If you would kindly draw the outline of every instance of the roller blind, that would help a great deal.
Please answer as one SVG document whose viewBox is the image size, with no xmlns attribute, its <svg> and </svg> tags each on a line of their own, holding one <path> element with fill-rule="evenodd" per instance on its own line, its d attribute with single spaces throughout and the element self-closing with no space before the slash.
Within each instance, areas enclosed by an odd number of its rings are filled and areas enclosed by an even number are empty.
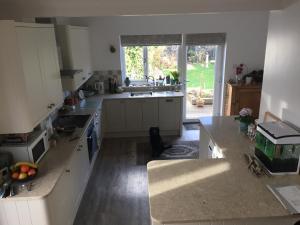
<svg viewBox="0 0 300 225">
<path fill-rule="evenodd" d="M 207 33 L 203 34 L 187 34 L 186 37 L 186 45 L 224 45 L 226 41 L 226 34 L 224 33 Z"/>
<path fill-rule="evenodd" d="M 171 34 L 167 35 L 122 35 L 120 36 L 121 46 L 149 46 L 168 45 L 181 45 L 182 43 L 182 35 L 180 34 Z"/>
</svg>

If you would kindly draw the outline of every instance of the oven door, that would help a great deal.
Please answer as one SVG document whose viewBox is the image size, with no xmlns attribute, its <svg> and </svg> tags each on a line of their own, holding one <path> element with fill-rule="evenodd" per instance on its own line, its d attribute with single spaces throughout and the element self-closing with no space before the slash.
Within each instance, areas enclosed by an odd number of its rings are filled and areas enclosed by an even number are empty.
<svg viewBox="0 0 300 225">
<path fill-rule="evenodd" d="M 89 161 L 92 162 L 93 156 L 95 152 L 96 152 L 98 148 L 97 133 L 95 129 L 94 123 L 91 123 L 88 129 L 87 134 L 88 151 L 89 155 Z"/>
</svg>

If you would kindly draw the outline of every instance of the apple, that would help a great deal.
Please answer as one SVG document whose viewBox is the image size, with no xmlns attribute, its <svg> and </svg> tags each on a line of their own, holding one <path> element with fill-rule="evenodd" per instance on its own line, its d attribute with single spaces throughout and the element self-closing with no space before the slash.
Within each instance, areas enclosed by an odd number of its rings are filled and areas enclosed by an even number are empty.
<svg viewBox="0 0 300 225">
<path fill-rule="evenodd" d="M 23 173 L 27 173 L 30 169 L 30 167 L 26 165 L 21 165 L 20 168 L 20 172 Z"/>
<path fill-rule="evenodd" d="M 28 173 L 28 176 L 34 176 L 36 174 L 36 170 L 32 168 L 28 171 L 27 175 Z"/>
<path fill-rule="evenodd" d="M 19 173 L 17 172 L 15 172 L 11 175 L 12 179 L 18 179 L 19 175 Z"/>
<path fill-rule="evenodd" d="M 21 172 L 19 175 L 18 179 L 21 180 L 28 178 L 27 177 L 27 173 L 25 173 Z"/>
</svg>

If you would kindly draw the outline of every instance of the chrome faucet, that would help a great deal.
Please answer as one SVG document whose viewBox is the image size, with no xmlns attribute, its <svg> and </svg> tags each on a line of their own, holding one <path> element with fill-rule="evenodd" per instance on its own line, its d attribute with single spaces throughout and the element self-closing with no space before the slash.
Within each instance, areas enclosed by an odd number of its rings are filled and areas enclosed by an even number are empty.
<svg viewBox="0 0 300 225">
<path fill-rule="evenodd" d="M 147 82 L 148 85 L 149 79 L 150 78 L 152 78 L 153 84 L 154 86 L 155 84 L 155 78 L 152 76 L 145 76 L 145 78 Z"/>
</svg>

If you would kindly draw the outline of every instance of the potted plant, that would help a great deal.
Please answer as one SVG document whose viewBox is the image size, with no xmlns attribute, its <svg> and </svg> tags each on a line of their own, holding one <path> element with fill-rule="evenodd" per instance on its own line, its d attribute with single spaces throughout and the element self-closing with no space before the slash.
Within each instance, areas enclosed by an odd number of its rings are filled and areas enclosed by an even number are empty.
<svg viewBox="0 0 300 225">
<path fill-rule="evenodd" d="M 173 78 L 173 79 L 175 83 L 175 84 L 179 84 L 179 72 L 177 71 L 171 71 L 170 73 Z"/>
<path fill-rule="evenodd" d="M 253 123 L 254 118 L 252 116 L 252 109 L 248 108 L 244 108 L 239 112 L 239 116 L 234 119 L 241 121 L 240 122 L 240 131 L 246 133 L 247 133 L 248 129 L 248 125 L 252 123 Z"/>
</svg>

